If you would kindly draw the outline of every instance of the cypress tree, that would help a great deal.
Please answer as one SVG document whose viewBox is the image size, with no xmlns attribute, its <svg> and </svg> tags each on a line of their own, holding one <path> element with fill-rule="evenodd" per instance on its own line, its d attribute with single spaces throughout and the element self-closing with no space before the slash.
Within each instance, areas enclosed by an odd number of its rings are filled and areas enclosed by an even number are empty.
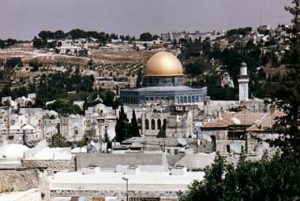
<svg viewBox="0 0 300 201">
<path fill-rule="evenodd" d="M 163 121 L 163 124 L 161 128 L 158 133 L 157 138 L 166 138 L 166 121 Z"/>
<path fill-rule="evenodd" d="M 130 128 L 131 128 L 130 132 L 130 136 L 127 137 L 139 137 L 140 135 L 139 131 L 138 124 L 136 117 L 135 111 L 133 108 L 132 112 L 132 116 Z"/>
<path fill-rule="evenodd" d="M 128 119 L 126 114 L 125 114 L 123 106 L 121 106 L 121 108 L 119 112 L 119 116 L 117 120 L 115 128 L 116 136 L 116 140 L 117 142 L 121 142 L 126 139 L 127 139 L 128 133 Z"/>
</svg>

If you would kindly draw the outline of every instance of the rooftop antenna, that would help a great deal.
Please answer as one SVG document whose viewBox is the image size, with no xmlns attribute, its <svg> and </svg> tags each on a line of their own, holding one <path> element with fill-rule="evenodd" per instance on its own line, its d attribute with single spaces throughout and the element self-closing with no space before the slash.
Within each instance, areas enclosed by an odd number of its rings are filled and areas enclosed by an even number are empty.
<svg viewBox="0 0 300 201">
<path fill-rule="evenodd" d="M 260 3 L 260 15 L 259 24 L 262 25 L 263 11 L 263 7 L 262 2 L 264 1 L 261 0 Z"/>
</svg>

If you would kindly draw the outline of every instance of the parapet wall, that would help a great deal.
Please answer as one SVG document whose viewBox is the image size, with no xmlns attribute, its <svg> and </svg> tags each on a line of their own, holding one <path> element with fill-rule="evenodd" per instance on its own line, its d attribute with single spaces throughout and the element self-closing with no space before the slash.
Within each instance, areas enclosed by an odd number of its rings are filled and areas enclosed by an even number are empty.
<svg viewBox="0 0 300 201">
<path fill-rule="evenodd" d="M 45 169 L 49 172 L 53 172 L 63 170 L 68 170 L 73 171 L 75 170 L 75 166 L 74 159 L 70 160 L 22 160 L 22 167 L 29 168 L 47 168 Z"/>
<path fill-rule="evenodd" d="M 96 166 L 103 168 L 114 168 L 118 165 L 156 165 L 163 166 L 167 167 L 168 165 L 167 160 L 165 155 L 160 153 L 155 154 L 133 153 L 126 153 L 124 154 L 80 154 L 76 156 L 76 167 L 78 170 L 84 168 Z"/>
</svg>

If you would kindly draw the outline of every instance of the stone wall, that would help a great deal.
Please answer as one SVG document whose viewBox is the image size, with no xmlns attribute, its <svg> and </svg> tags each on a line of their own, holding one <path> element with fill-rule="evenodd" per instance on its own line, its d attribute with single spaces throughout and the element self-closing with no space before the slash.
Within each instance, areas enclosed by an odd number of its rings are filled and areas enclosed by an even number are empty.
<svg viewBox="0 0 300 201">
<path fill-rule="evenodd" d="M 49 200 L 50 193 L 48 181 L 47 176 L 47 172 L 43 170 L 35 169 L 29 169 L 21 168 L 23 169 L 4 170 L 0 170 L 0 193 L 9 192 L 27 191 L 28 190 L 34 188 L 39 189 L 41 193 L 41 200 L 45 200 L 45 201 Z"/>
<path fill-rule="evenodd" d="M 51 197 L 75 197 L 79 196 L 88 197 L 97 197 L 101 198 L 108 197 L 114 197 L 121 198 L 121 200 L 125 200 L 126 198 L 126 192 L 124 188 L 124 191 L 119 191 L 113 190 L 109 191 L 85 190 L 51 190 Z M 137 191 L 139 192 L 133 191 L 128 191 L 128 194 L 129 200 L 136 200 L 133 198 L 140 198 L 141 200 L 145 199 L 152 200 L 148 198 L 157 198 L 153 200 L 160 200 L 173 201 L 178 200 L 177 191 Z"/>
<path fill-rule="evenodd" d="M 245 150 L 246 145 L 244 140 L 217 140 L 216 143 L 216 151 L 220 152 L 220 153 L 225 155 L 233 153 L 232 152 L 232 150 L 229 150 L 231 152 L 228 152 L 228 148 L 227 146 L 229 146 L 231 144 L 238 144 L 242 147 L 240 148 Z"/>
<path fill-rule="evenodd" d="M 103 168 L 114 168 L 118 165 L 161 165 L 167 167 L 168 163 L 165 154 L 159 153 L 148 154 L 140 153 L 126 153 L 124 154 L 80 154 L 76 156 L 76 164 L 77 170 L 93 166 L 97 166 Z"/>
<path fill-rule="evenodd" d="M 56 171 L 65 170 L 75 171 L 75 166 L 74 159 L 71 160 L 22 160 L 22 167 L 29 168 L 46 168 L 46 170 L 50 173 L 52 173 Z"/>
</svg>

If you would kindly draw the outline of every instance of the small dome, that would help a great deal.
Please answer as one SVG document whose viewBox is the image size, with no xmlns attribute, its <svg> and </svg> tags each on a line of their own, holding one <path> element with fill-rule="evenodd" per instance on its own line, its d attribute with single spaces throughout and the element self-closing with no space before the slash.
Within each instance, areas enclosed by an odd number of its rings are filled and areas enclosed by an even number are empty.
<svg viewBox="0 0 300 201">
<path fill-rule="evenodd" d="M 0 158 L 10 158 L 19 159 L 23 158 L 23 153 L 28 150 L 30 149 L 24 145 L 20 144 L 3 144 L 1 145 L 0 146 Z"/>
<path fill-rule="evenodd" d="M 247 67 L 247 64 L 244 62 L 242 62 L 241 65 L 241 67 Z"/>
<path fill-rule="evenodd" d="M 160 77 L 177 76 L 181 76 L 183 75 L 183 71 L 181 63 L 172 53 L 166 52 L 161 51 L 153 55 L 148 61 L 145 68 L 144 69 L 144 76 L 147 77 Z"/>
<path fill-rule="evenodd" d="M 26 124 L 22 126 L 22 129 L 25 130 L 34 130 L 35 129 L 32 125 L 28 124 Z"/>
</svg>

